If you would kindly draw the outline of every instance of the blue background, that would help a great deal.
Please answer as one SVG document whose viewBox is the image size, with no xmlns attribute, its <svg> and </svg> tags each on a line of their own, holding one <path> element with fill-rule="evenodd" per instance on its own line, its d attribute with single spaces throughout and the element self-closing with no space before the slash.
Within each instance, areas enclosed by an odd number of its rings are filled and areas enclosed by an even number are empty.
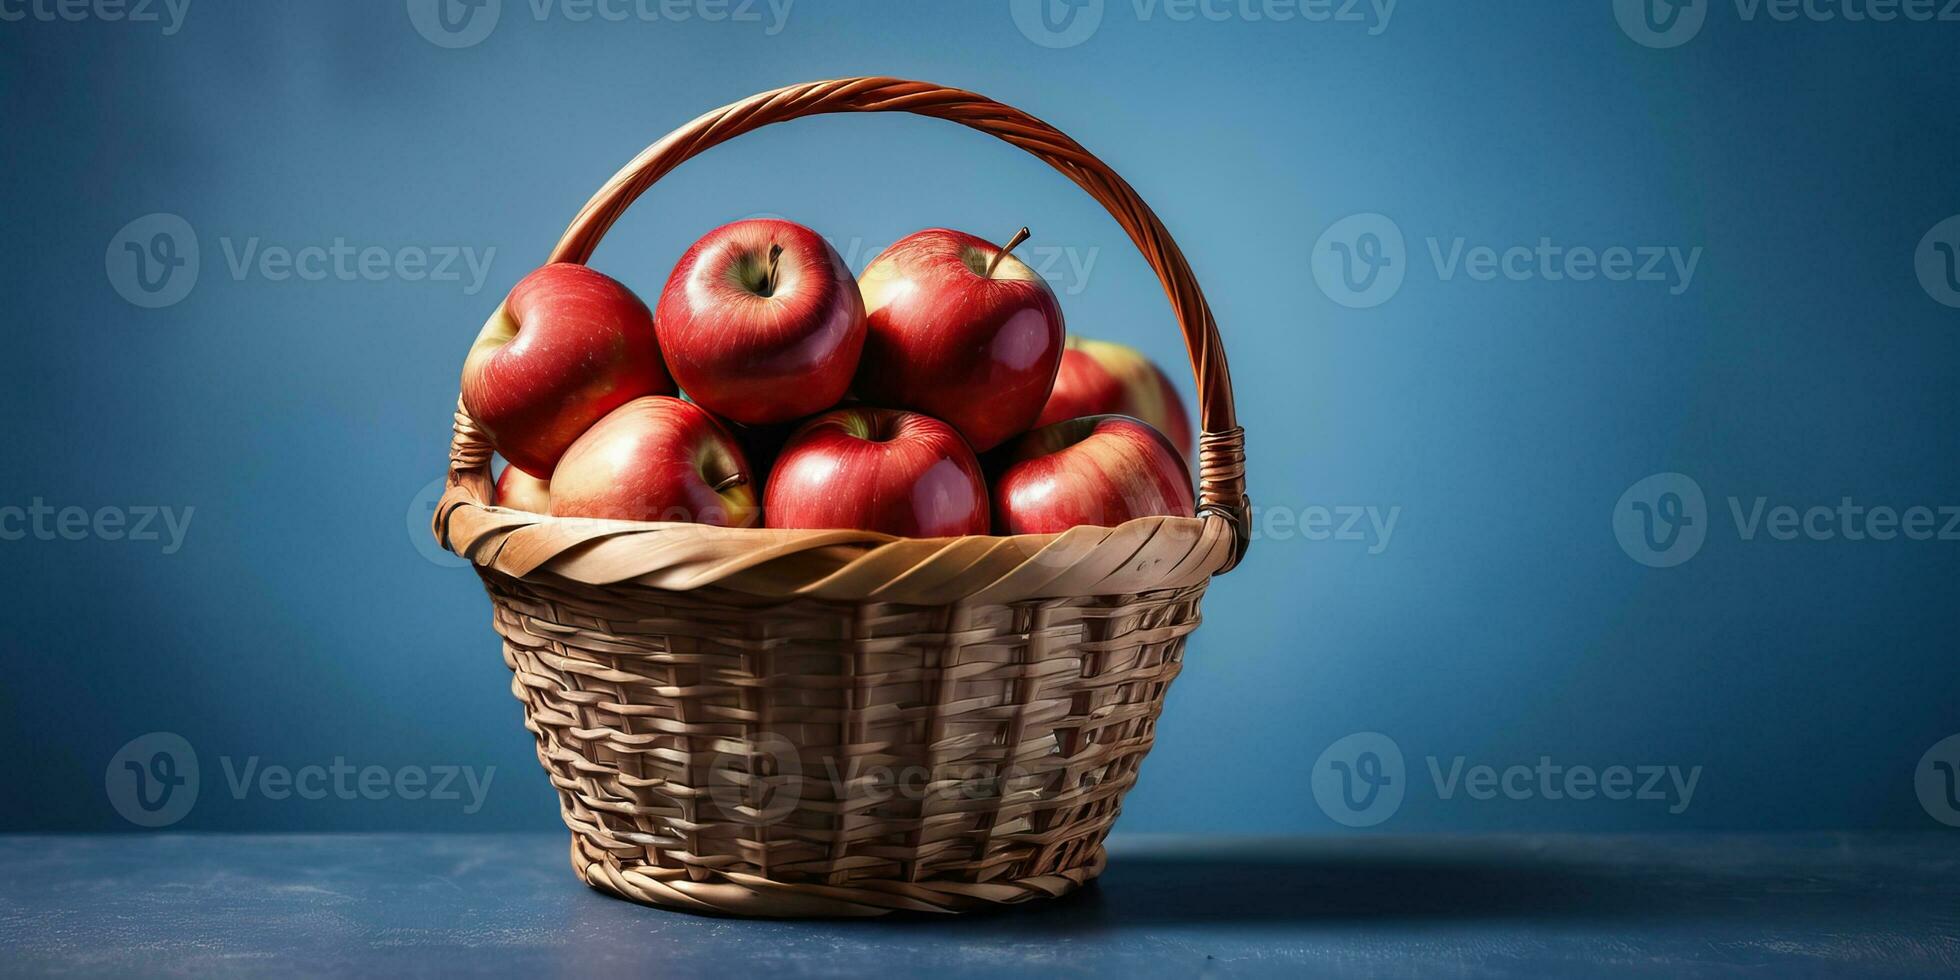
<svg viewBox="0 0 1960 980">
<path fill-rule="evenodd" d="M 1668 51 L 1633 43 L 1604 3 L 1402 3 L 1379 36 L 1356 24 L 1174 18 L 1111 0 L 1094 35 L 1067 49 L 1033 44 L 1002 5 L 797 2 L 777 35 L 763 22 L 577 22 L 510 0 L 481 44 L 445 50 L 415 31 L 401 2 L 195 4 L 178 34 L 130 23 L 0 22 L 6 240 L 0 505 L 196 507 L 181 552 L 131 541 L 0 541 L 0 724 L 12 752 L 0 829 L 128 829 L 103 794 L 105 764 L 126 740 L 159 729 L 184 735 L 202 758 L 205 796 L 179 829 L 550 828 L 558 824 L 473 574 L 430 558 L 424 489 L 443 471 L 459 362 L 481 321 L 601 182 L 644 145 L 700 112 L 782 83 L 881 72 L 969 87 L 1044 117 L 1104 157 L 1149 199 L 1191 258 L 1227 337 L 1259 505 L 1401 508 L 1388 546 L 1273 534 L 1213 588 L 1122 829 L 1235 833 L 1342 832 L 1314 802 L 1309 775 L 1321 750 L 1349 732 L 1384 732 L 1408 758 L 1407 800 L 1382 829 L 1927 827 L 1912 781 L 1922 751 L 1960 728 L 1955 541 L 1742 540 L 1726 504 L 1956 505 L 1960 311 L 1933 302 L 1913 274 L 1920 236 L 1960 208 L 1953 58 L 1960 24 L 1749 22 L 1721 3 L 1695 39 Z M 873 115 L 809 120 L 763 130 L 685 166 L 647 194 L 593 260 L 650 298 L 692 238 L 734 217 L 774 211 L 824 231 L 856 265 L 897 236 L 936 223 L 1001 237 L 1020 225 L 1096 264 L 1063 300 L 1072 330 L 1134 343 L 1174 367 L 1182 352 L 1160 289 L 1113 222 L 1071 184 L 1014 148 L 935 120 Z M 473 816 L 433 801 L 232 799 L 218 760 L 497 767 L 487 805 Z M 1676 816 L 1657 802 L 1439 799 L 1422 771 L 1429 756 L 1449 763 L 1703 766 L 1691 808 Z M 1688 290 L 1651 283 L 1444 280 L 1427 252 L 1460 236 L 1469 244 L 1670 245 L 1705 251 Z M 495 248 L 486 283 L 235 278 L 225 258 L 255 237 L 264 245 Z M 1361 211 L 1387 215 L 1407 237 L 1407 281 L 1384 305 L 1349 310 L 1316 288 L 1308 255 L 1330 224 Z M 1629 485 L 1665 470 L 1689 474 L 1707 494 L 1707 543 L 1684 565 L 1651 569 L 1621 549 L 1611 515 Z M 112 289 L 104 254 L 125 223 L 159 211 L 195 228 L 203 268 L 182 303 L 143 310 Z"/>
</svg>

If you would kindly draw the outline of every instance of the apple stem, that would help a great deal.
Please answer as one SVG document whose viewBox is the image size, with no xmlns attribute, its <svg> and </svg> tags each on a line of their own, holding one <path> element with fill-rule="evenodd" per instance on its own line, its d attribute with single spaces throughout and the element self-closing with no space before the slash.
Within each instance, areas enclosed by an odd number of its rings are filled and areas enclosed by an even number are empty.
<svg viewBox="0 0 1960 980">
<path fill-rule="evenodd" d="M 763 295 L 772 296 L 776 289 L 778 273 L 778 264 L 783 248 L 780 244 L 772 244 L 768 257 L 768 262 Z"/>
<path fill-rule="evenodd" d="M 738 471 L 728 475 L 714 485 L 712 489 L 717 493 L 724 492 L 734 487 L 739 486 L 747 482 L 746 476 Z"/>
<path fill-rule="evenodd" d="M 985 276 L 992 279 L 994 271 L 1004 258 L 1016 247 L 1030 237 L 1030 229 L 1024 226 L 1016 233 L 1010 239 L 997 253 L 989 263 L 986 269 Z"/>
</svg>

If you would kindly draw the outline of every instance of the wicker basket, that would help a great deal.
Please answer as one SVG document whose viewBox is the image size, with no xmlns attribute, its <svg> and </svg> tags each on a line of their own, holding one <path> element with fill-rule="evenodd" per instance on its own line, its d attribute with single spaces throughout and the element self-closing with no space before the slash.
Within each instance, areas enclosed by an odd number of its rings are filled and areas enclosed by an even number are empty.
<svg viewBox="0 0 1960 980">
<path fill-rule="evenodd" d="M 1080 527 L 1055 535 L 908 540 L 859 531 L 732 530 L 689 524 L 562 520 L 490 506 L 489 445 L 463 410 L 456 417 L 447 489 L 433 521 L 436 538 L 473 562 L 489 593 L 516 692 L 571 831 L 573 869 L 589 884 L 628 899 L 687 910 L 766 916 L 877 915 L 898 911 L 954 912 L 1064 894 L 1099 874 L 1103 841 L 1153 739 L 1155 723 L 1209 578 L 1233 566 L 1248 545 L 1242 447 L 1223 350 L 1205 300 L 1166 229 L 1124 181 L 1072 140 L 1029 115 L 966 91 L 890 78 L 856 78 L 787 86 L 705 114 L 650 146 L 590 199 L 549 258 L 583 263 L 618 216 L 657 179 L 699 152 L 764 125 L 819 113 L 901 111 L 948 119 L 1011 142 L 1046 161 L 1104 203 L 1158 273 L 1183 328 L 1201 394 L 1199 517 L 1139 519 L 1115 528 Z"/>
</svg>

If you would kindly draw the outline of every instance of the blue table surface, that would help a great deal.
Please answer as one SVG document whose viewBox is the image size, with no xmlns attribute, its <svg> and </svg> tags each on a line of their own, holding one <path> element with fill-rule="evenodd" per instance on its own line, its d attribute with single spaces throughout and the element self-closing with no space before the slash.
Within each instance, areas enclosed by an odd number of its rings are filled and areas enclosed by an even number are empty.
<svg viewBox="0 0 1960 980">
<path fill-rule="evenodd" d="M 1960 834 L 1885 836 L 1609 836 L 1553 835 L 1247 840 L 1117 837 L 1101 882 L 1061 900 L 976 916 L 855 921 L 752 921 L 703 917 L 636 906 L 587 889 L 571 874 L 564 835 L 163 835 L 0 836 L 0 973 L 110 975 L 714 974 L 991 975 L 1253 976 L 1258 975 L 1448 976 L 1945 975 L 1960 973 Z"/>
</svg>

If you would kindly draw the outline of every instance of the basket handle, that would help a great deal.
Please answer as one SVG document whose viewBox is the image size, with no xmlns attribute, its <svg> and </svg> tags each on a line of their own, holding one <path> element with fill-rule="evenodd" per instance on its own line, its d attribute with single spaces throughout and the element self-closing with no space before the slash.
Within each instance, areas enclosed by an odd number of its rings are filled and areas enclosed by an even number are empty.
<svg viewBox="0 0 1960 980">
<path fill-rule="evenodd" d="M 1082 187 L 1108 210 L 1156 272 L 1177 315 L 1197 382 L 1200 414 L 1198 514 L 1231 522 L 1235 546 L 1224 572 L 1239 562 L 1250 540 L 1249 506 L 1244 483 L 1243 432 L 1237 422 L 1228 365 L 1214 318 L 1186 260 L 1165 227 L 1125 180 L 1072 139 L 1026 113 L 971 92 L 925 82 L 883 77 L 861 77 L 802 83 L 762 93 L 702 115 L 649 146 L 597 191 L 574 219 L 551 254 L 550 261 L 585 263 L 610 227 L 645 190 L 684 161 L 724 141 L 771 123 L 825 113 L 902 111 L 954 121 L 1015 145 L 1043 160 Z"/>
</svg>

